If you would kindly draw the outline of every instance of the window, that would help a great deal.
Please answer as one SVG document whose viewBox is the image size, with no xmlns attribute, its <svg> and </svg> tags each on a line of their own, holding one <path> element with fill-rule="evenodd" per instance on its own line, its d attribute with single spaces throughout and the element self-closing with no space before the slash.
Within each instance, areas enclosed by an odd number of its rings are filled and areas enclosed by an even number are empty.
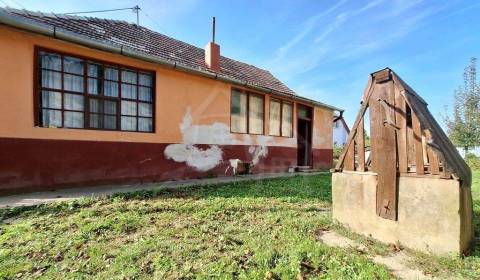
<svg viewBox="0 0 480 280">
<path fill-rule="evenodd" d="M 270 135 L 275 136 L 293 137 L 293 107 L 291 103 L 275 99 L 271 99 L 270 104 L 269 132 Z"/>
<path fill-rule="evenodd" d="M 82 128 L 87 129 L 114 130 L 149 132 L 153 132 L 153 95 L 154 85 L 152 72 L 129 69 L 125 67 L 100 63 L 95 61 L 42 50 L 38 52 L 38 85 L 37 89 L 38 103 L 38 125 L 44 127 Z"/>
<path fill-rule="evenodd" d="M 291 103 L 288 103 L 282 102 L 282 121 L 281 125 L 282 129 L 282 136 L 289 137 L 293 137 L 293 107 Z"/>
<path fill-rule="evenodd" d="M 247 133 L 247 101 L 248 95 L 245 93 L 234 90 L 233 89 L 231 97 L 232 98 L 231 103 L 231 128 L 232 132 Z"/>
<path fill-rule="evenodd" d="M 241 133 L 262 134 L 264 133 L 264 96 L 256 94 L 233 89 L 231 96 L 231 132 Z"/>
<path fill-rule="evenodd" d="M 269 127 L 269 134 L 273 136 L 280 136 L 281 134 L 281 101 L 272 99 L 270 102 L 270 106 Z"/>
<path fill-rule="evenodd" d="M 252 94 L 249 94 L 249 133 L 256 134 L 263 134 L 264 132 L 264 100 L 263 96 L 256 95 Z"/>
</svg>

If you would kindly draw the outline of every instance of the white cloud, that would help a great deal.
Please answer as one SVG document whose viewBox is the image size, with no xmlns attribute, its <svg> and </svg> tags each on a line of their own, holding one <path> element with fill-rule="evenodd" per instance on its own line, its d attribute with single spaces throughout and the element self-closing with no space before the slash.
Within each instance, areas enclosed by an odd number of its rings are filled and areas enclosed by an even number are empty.
<svg viewBox="0 0 480 280">
<path fill-rule="evenodd" d="M 352 5 L 337 12 L 338 4 L 333 6 L 324 13 L 318 14 L 304 22 L 305 28 L 284 45 L 279 48 L 273 58 L 265 64 L 267 68 L 272 69 L 273 72 L 286 80 L 325 65 L 341 60 L 356 58 L 374 51 L 381 50 L 396 42 L 400 41 L 420 26 L 425 23 L 427 18 L 431 17 L 443 10 L 446 6 L 433 5 L 419 9 L 412 10 L 424 2 L 423 0 L 409 1 L 399 1 L 389 2 L 385 6 L 386 0 L 376 0 L 365 4 L 359 7 Z"/>
<path fill-rule="evenodd" d="M 336 30 L 346 21 L 347 17 L 347 13 L 342 13 L 336 16 L 334 21 L 328 25 L 326 27 L 324 30 L 319 36 L 315 38 L 314 42 L 317 43 L 321 42 L 329 35 L 334 31 Z"/>
<path fill-rule="evenodd" d="M 322 18 L 330 14 L 344 4 L 346 0 L 342 0 L 328 9 L 317 14 L 309 18 L 303 23 L 302 27 L 302 31 L 295 36 L 285 44 L 277 49 L 276 56 L 275 60 L 279 60 L 285 57 L 289 50 L 297 44 L 307 36 L 313 29 L 318 21 Z"/>
</svg>

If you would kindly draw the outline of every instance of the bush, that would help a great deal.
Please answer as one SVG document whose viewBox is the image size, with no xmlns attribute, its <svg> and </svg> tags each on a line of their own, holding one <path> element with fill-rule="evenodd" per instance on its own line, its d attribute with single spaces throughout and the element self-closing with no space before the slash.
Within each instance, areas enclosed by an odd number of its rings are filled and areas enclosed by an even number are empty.
<svg viewBox="0 0 480 280">
<path fill-rule="evenodd" d="M 480 157 L 472 153 L 467 153 L 465 157 L 465 160 L 472 170 L 480 170 Z"/>
<path fill-rule="evenodd" d="M 334 160 L 338 160 L 342 152 L 344 147 L 343 146 L 339 146 L 335 144 L 333 148 L 333 158 Z"/>
</svg>

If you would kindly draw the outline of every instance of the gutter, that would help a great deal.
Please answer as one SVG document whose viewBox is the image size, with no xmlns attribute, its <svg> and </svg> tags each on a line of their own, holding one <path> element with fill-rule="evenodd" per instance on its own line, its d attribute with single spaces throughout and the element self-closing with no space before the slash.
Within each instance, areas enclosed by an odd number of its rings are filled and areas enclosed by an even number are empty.
<svg viewBox="0 0 480 280">
<path fill-rule="evenodd" d="M 188 66 L 178 62 L 164 59 L 159 57 L 142 53 L 130 48 L 89 38 L 85 36 L 71 32 L 62 28 L 37 22 L 23 17 L 13 15 L 0 8 L 0 23 L 17 28 L 48 36 L 53 38 L 62 40 L 104 51 L 157 64 L 184 72 L 209 78 L 252 89 L 258 91 L 271 94 L 276 96 L 289 98 L 318 106 L 334 111 L 344 112 L 344 110 L 308 98 L 273 90 L 265 87 L 259 86 L 212 72 Z"/>
</svg>

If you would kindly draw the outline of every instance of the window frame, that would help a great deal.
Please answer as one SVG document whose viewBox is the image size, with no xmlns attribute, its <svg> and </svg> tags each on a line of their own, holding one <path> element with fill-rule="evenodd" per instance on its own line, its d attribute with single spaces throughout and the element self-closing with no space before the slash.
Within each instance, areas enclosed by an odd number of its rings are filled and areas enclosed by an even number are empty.
<svg viewBox="0 0 480 280">
<path fill-rule="evenodd" d="M 270 106 L 272 101 L 279 102 L 280 104 L 280 120 L 279 135 L 270 134 L 270 129 L 268 135 L 271 136 L 275 137 L 294 138 L 294 102 L 293 102 L 278 98 L 270 98 L 269 109 L 272 107 Z M 292 120 L 291 127 L 291 131 L 292 131 L 291 135 L 286 136 L 281 132 L 283 132 L 282 127 L 283 129 L 283 107 L 285 103 L 290 105 L 291 107 Z M 269 111 L 269 127 L 270 125 L 270 110 Z"/>
<path fill-rule="evenodd" d="M 33 91 L 34 95 L 34 126 L 41 128 L 49 128 L 46 126 L 42 126 L 42 120 L 41 116 L 43 108 L 41 102 L 42 91 L 53 91 L 61 94 L 61 108 L 52 110 L 60 111 L 62 115 L 62 126 L 56 128 L 63 129 L 73 129 L 103 131 L 143 133 L 156 133 L 156 71 L 152 70 L 144 69 L 117 63 L 53 49 L 36 46 L 34 48 L 34 87 Z M 108 96 L 102 94 L 89 94 L 88 85 L 89 78 L 94 78 L 89 75 L 88 70 L 89 63 L 100 65 L 104 68 L 110 67 L 118 70 L 118 97 Z M 41 82 L 41 75 L 42 67 L 40 67 L 40 52 L 44 52 L 61 56 L 61 70 L 50 70 L 61 74 L 61 89 L 50 89 L 42 87 Z M 90 99 L 100 100 L 102 105 L 104 101 L 112 101 L 116 103 L 116 129 L 100 128 L 90 127 L 90 114 L 95 114 L 103 116 L 112 114 L 90 112 Z M 64 107 L 64 94 L 71 94 L 78 95 L 83 97 L 83 127 L 65 127 L 64 112 L 78 112 L 73 110 L 66 110 Z M 121 127 L 121 104 L 122 100 L 135 102 L 137 107 L 135 118 L 136 118 L 136 130 L 122 130 Z M 136 88 L 137 92 L 137 99 L 127 98 L 122 98 L 122 84 L 131 85 L 129 82 L 122 82 L 122 70 L 131 71 L 137 74 Z M 140 117 L 139 112 L 139 103 L 144 103 L 152 105 L 152 116 L 147 118 L 151 118 L 152 122 L 152 131 L 140 131 L 138 126 Z M 139 100 L 139 77 L 141 73 L 150 74 L 152 79 L 151 90 L 151 102 Z M 84 64 L 83 75 L 65 72 L 64 65 L 64 57 L 68 56 L 82 60 Z M 78 92 L 64 89 L 64 73 L 84 78 L 83 79 L 83 92 Z M 96 81 L 101 81 L 104 92 L 104 85 L 105 77 L 95 77 Z"/>
<path fill-rule="evenodd" d="M 265 108 L 266 104 L 265 103 L 265 95 L 263 94 L 257 93 L 239 88 L 235 87 L 232 87 L 230 91 L 230 133 L 244 134 L 259 135 L 265 135 L 265 118 L 266 120 Z M 233 99 L 232 97 L 233 91 L 237 91 L 241 93 L 246 94 L 247 98 L 246 119 L 246 132 L 238 132 L 232 131 L 232 107 Z M 262 98 L 263 106 L 263 120 L 262 133 L 250 133 L 250 95 L 254 95 Z"/>
</svg>

